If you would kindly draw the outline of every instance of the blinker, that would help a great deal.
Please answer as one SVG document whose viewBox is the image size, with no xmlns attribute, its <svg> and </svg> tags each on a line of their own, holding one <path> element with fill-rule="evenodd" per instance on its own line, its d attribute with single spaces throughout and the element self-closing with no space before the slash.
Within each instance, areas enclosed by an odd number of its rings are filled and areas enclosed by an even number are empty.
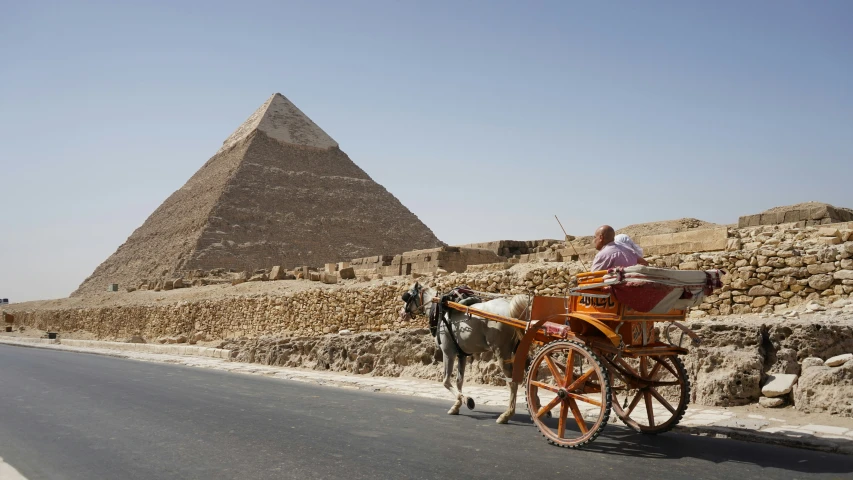
<svg viewBox="0 0 853 480">
<path fill-rule="evenodd" d="M 411 292 L 405 292 L 402 296 L 402 300 L 407 303 L 408 303 L 411 297 Z"/>
</svg>

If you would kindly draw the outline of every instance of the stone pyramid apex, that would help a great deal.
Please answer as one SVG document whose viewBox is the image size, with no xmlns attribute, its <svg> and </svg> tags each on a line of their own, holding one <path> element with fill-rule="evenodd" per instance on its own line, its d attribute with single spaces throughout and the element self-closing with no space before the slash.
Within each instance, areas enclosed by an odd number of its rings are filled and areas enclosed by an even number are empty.
<svg viewBox="0 0 853 480">
<path fill-rule="evenodd" d="M 273 139 L 289 144 L 307 146 L 326 149 L 339 146 L 338 144 L 306 115 L 284 96 L 280 93 L 275 93 L 269 98 L 238 128 L 225 140 L 219 152 L 228 150 L 255 130 L 261 131 Z"/>
</svg>

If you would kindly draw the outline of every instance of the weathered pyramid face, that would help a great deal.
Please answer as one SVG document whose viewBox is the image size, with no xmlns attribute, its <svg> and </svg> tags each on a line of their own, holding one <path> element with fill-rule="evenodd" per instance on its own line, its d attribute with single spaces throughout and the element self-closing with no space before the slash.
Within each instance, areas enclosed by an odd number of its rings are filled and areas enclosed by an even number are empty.
<svg viewBox="0 0 853 480">
<path fill-rule="evenodd" d="M 143 281 L 175 276 L 191 270 L 221 268 L 251 270 L 279 265 L 290 267 L 321 264 L 372 255 L 390 255 L 410 250 L 435 247 L 441 244 L 432 231 L 385 189 L 374 181 L 339 149 L 336 142 L 282 95 L 275 94 L 226 140 L 220 150 L 180 189 L 171 195 L 72 295 L 103 291 L 109 283 L 118 283 L 121 287 L 136 286 Z"/>
</svg>

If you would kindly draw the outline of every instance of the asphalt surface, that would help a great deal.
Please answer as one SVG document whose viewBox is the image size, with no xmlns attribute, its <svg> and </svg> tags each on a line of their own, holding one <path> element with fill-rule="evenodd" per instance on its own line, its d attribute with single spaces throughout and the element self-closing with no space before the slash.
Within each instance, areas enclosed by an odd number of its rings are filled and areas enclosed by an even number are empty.
<svg viewBox="0 0 853 480">
<path fill-rule="evenodd" d="M 83 354 L 0 345 L 0 456 L 29 479 L 263 479 L 267 478 L 330 479 L 387 478 L 391 479 L 520 478 L 654 478 L 658 479 L 741 478 L 853 478 L 853 457 L 767 445 L 670 433 L 658 436 L 643 436 L 612 426 L 584 450 L 569 450 L 548 445 L 523 411 L 508 425 L 495 425 L 499 409 L 486 408 L 447 417 L 450 402 L 304 384 L 276 379 Z"/>
</svg>

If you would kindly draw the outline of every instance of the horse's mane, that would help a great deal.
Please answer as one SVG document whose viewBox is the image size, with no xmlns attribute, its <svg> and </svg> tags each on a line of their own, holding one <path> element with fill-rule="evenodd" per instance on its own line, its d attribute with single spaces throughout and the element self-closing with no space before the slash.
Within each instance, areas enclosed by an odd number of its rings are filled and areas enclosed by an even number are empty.
<svg viewBox="0 0 853 480">
<path fill-rule="evenodd" d="M 530 312 L 528 308 L 529 304 L 529 300 L 527 295 L 514 295 L 510 301 L 509 317 L 525 320 L 529 319 Z"/>
</svg>

